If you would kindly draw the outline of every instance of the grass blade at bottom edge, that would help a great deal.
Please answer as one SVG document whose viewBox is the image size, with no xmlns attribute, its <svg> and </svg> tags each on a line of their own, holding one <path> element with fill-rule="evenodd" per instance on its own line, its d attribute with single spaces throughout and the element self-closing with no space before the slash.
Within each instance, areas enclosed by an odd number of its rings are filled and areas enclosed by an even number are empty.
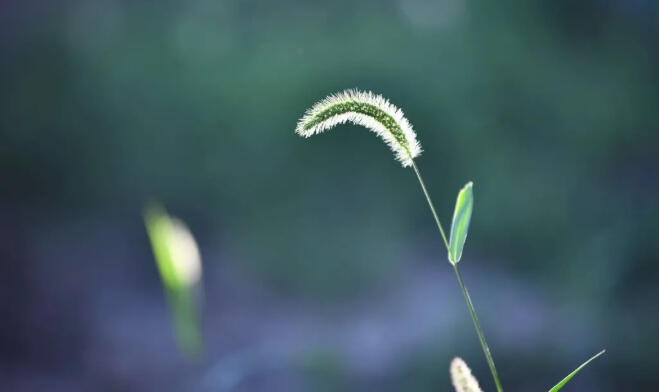
<svg viewBox="0 0 659 392">
<path fill-rule="evenodd" d="M 591 362 L 598 357 L 605 353 L 606 349 L 601 351 L 589 359 L 581 365 L 557 384 L 548 391 L 550 392 L 554 392 L 558 391 L 564 387 L 575 375 Z"/>
</svg>

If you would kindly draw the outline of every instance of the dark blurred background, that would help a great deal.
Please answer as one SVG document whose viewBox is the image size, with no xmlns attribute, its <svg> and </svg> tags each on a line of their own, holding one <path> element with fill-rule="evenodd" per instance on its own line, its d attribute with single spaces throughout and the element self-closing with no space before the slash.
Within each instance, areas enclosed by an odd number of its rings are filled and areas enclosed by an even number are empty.
<svg viewBox="0 0 659 392">
<path fill-rule="evenodd" d="M 469 179 L 475 182 L 475 209 L 462 267 L 507 391 L 546 390 L 592 354 L 605 347 L 608 352 L 575 378 L 565 391 L 622 391 L 659 389 L 659 284 L 657 225 L 659 218 L 659 4 L 650 0 L 530 1 L 526 0 L 268 1 L 91 1 L 28 1 L 2 1 L 0 17 L 0 385 L 2 391 L 449 391 L 449 360 L 459 354 L 469 363 L 486 391 L 495 390 L 458 286 L 412 170 L 401 168 L 385 145 L 363 129 L 347 125 L 308 141 L 293 135 L 295 124 L 306 108 L 329 93 L 353 87 L 379 92 L 405 110 L 426 152 L 417 160 L 445 225 L 449 224 L 457 191 Z M 192 361 L 180 353 L 142 219 L 142 207 L 155 199 L 188 224 L 198 240 L 204 263 L 204 356 Z"/>
</svg>

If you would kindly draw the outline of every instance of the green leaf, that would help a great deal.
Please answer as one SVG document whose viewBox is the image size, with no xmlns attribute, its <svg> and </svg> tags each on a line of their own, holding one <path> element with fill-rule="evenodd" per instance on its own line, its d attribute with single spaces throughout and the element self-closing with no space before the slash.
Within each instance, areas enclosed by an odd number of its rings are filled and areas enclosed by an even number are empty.
<svg viewBox="0 0 659 392">
<path fill-rule="evenodd" d="M 592 361 L 598 357 L 605 353 L 606 350 L 602 350 L 602 351 L 595 355 L 585 362 L 566 377 L 550 390 L 549 392 L 555 392 L 560 390 L 580 371 Z"/>
<path fill-rule="evenodd" d="M 455 207 L 451 228 L 449 244 L 449 252 L 448 256 L 451 263 L 455 265 L 459 262 L 461 258 L 469 227 L 473 206 L 473 190 L 472 192 L 473 183 L 469 182 L 461 189 L 458 195 Z"/>
</svg>

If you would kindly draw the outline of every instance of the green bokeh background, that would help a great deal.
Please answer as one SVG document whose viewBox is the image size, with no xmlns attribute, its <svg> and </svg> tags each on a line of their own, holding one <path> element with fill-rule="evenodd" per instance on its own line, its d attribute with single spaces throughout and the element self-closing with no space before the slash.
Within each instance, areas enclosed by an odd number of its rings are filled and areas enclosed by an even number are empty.
<svg viewBox="0 0 659 392">
<path fill-rule="evenodd" d="M 463 259 L 466 278 L 479 276 L 490 284 L 480 291 L 480 299 L 510 280 L 541 294 L 566 314 L 586 315 L 588 332 L 597 346 L 574 342 L 569 317 L 544 326 L 548 338 L 529 353 L 491 341 L 504 383 L 512 390 L 548 387 L 602 347 L 610 349 L 605 357 L 592 364 L 578 390 L 648 390 L 659 384 L 657 351 L 659 279 L 657 228 L 659 217 L 659 7 L 654 1 L 486 1 L 482 0 L 346 1 L 114 1 L 23 1 L 0 6 L 0 179 L 0 202 L 21 227 L 65 226 L 73 222 L 104 222 L 117 215 L 126 227 L 134 228 L 144 202 L 157 199 L 196 228 L 202 247 L 220 247 L 226 260 L 270 290 L 318 304 L 343 304 L 394 282 L 397 272 L 409 264 L 429 263 L 447 275 L 452 272 L 412 170 L 401 168 L 384 145 L 360 128 L 344 124 L 329 134 L 306 140 L 293 135 L 295 124 L 306 108 L 329 93 L 355 87 L 381 93 L 404 110 L 416 130 L 425 153 L 417 160 L 445 224 L 449 224 L 456 193 L 467 181 L 474 181 L 474 213 Z M 461 319 L 459 337 L 439 336 L 391 374 L 379 374 L 360 384 L 333 353 L 310 354 L 299 367 L 310 378 L 306 390 L 447 390 L 447 355 L 465 354 L 486 389 L 493 390 L 464 310 L 452 316 Z M 484 309 L 484 324 L 497 322 L 497 309 Z M 89 268 L 113 268 L 89 258 Z M 566 359 L 560 345 L 576 347 Z"/>
</svg>

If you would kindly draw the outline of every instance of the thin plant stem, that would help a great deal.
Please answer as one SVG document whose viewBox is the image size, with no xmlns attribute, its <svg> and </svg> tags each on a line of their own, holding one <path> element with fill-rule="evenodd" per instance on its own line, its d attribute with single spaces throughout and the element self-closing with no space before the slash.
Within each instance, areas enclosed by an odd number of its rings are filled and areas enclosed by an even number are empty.
<svg viewBox="0 0 659 392">
<path fill-rule="evenodd" d="M 465 284 L 457 266 L 452 264 L 462 291 L 480 342 L 494 380 L 498 392 L 503 392 L 503 390 L 489 347 L 487 343 L 474 307 Z M 450 246 L 433 204 L 419 170 L 414 162 L 412 162 L 412 166 L 420 184 L 434 218 L 448 252 L 449 250 Z"/>
<path fill-rule="evenodd" d="M 472 301 L 462 277 L 457 264 L 453 266 L 465 299 L 474 325 L 483 350 L 491 372 L 495 382 L 496 386 L 498 392 L 503 392 L 503 390 L 489 347 L 487 343 Z"/>
<path fill-rule="evenodd" d="M 446 236 L 441 223 L 435 209 L 432 201 L 426 188 L 426 187 L 419 170 L 413 160 L 412 162 L 412 166 L 420 184 L 427 201 L 436 223 L 442 237 L 444 243 L 446 247 L 447 251 L 449 251 L 449 243 Z"/>
</svg>

